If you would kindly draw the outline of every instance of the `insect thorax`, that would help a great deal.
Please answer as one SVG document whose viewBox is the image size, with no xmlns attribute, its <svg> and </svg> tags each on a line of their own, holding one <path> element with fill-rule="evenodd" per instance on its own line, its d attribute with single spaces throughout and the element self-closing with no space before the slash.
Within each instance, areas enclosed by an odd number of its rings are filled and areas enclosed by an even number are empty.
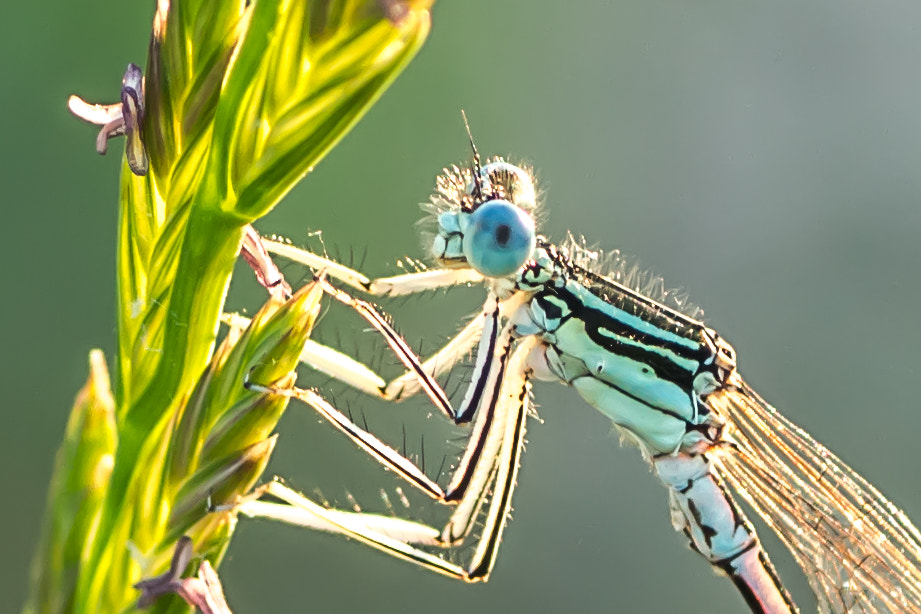
<svg viewBox="0 0 921 614">
<path fill-rule="evenodd" d="M 699 448 L 701 441 L 713 443 L 719 436 L 720 425 L 705 403 L 706 396 L 724 385 L 730 373 L 731 348 L 706 326 L 621 285 L 580 268 L 550 243 L 541 242 L 535 258 L 518 273 L 514 288 L 530 297 L 511 317 L 515 336 L 538 336 L 541 341 L 529 364 L 537 378 L 561 381 L 575 388 L 581 395 L 652 454 Z"/>
</svg>

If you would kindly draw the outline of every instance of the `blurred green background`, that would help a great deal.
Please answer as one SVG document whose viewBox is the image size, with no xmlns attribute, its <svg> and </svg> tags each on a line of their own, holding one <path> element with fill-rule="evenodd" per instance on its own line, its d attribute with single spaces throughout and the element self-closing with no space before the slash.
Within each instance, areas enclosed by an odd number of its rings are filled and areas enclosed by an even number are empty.
<svg viewBox="0 0 921 614">
<path fill-rule="evenodd" d="M 459 112 L 465 108 L 481 150 L 536 166 L 548 207 L 544 233 L 559 240 L 569 228 L 602 245 L 635 255 L 706 308 L 707 321 L 737 348 L 741 371 L 759 392 L 854 466 L 921 522 L 919 363 L 921 143 L 921 4 L 895 1 L 778 0 L 754 3 L 663 0 L 500 3 L 478 0 L 437 4 L 432 37 L 418 59 L 349 137 L 259 227 L 305 243 L 306 231 L 320 229 L 331 253 L 367 253 L 365 272 L 389 275 L 402 255 L 423 256 L 413 224 L 441 166 L 469 158 Z M 5 298 L 1 303 L 4 412 L 0 434 L 4 503 L 0 508 L 0 612 L 20 608 L 53 458 L 75 392 L 85 378 L 87 350 L 102 346 L 112 364 L 118 156 L 98 157 L 93 151 L 94 130 L 67 115 L 64 100 L 72 92 L 94 101 L 114 101 L 125 64 L 144 61 L 153 3 L 92 0 L 77 3 L 11 3 L 6 6 L 0 48 L 3 70 L 2 102 Z M 540 384 L 535 388 L 543 424 L 532 421 L 512 517 L 491 583 L 467 587 L 336 538 L 261 522 L 242 522 L 222 573 L 235 612 L 719 612 L 744 612 L 742 600 L 669 528 L 664 492 L 633 449 L 621 448 L 607 421 L 561 386 Z M 349 506 L 349 495 L 370 508 L 398 484 L 304 409 L 291 407 L 271 470 L 307 492 L 318 486 L 333 503 Z M 388 307 L 411 339 L 424 335 L 429 349 L 459 324 L 437 319 L 443 310 L 472 311 L 482 293 L 472 290 Z M 411 448 L 439 416 L 426 417 L 425 405 L 377 409 L 356 395 L 347 402 L 367 411 L 372 427 L 408 430 Z M 781 553 L 772 555 L 807 612 L 814 610 L 795 565 Z M 248 277 L 233 289 L 236 305 L 256 303 Z M 433 522 L 442 517 L 420 500 L 408 514 Z M 437 466 L 439 440 L 426 438 L 426 460 Z M 303 272 L 286 268 L 295 282 Z"/>
</svg>

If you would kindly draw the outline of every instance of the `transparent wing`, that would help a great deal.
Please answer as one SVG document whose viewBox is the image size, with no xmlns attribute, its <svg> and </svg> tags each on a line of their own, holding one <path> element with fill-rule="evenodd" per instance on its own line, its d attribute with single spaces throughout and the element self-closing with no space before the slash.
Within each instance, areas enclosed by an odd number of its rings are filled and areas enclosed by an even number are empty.
<svg viewBox="0 0 921 614">
<path fill-rule="evenodd" d="M 781 538 L 805 572 L 818 600 L 820 612 L 857 614 L 886 612 L 897 613 L 921 612 L 921 535 L 905 515 L 868 482 L 803 430 L 785 418 L 739 378 L 736 386 L 711 394 L 706 401 L 731 426 L 727 438 L 733 445 L 718 453 L 714 459 L 722 477 L 751 505 Z"/>
</svg>

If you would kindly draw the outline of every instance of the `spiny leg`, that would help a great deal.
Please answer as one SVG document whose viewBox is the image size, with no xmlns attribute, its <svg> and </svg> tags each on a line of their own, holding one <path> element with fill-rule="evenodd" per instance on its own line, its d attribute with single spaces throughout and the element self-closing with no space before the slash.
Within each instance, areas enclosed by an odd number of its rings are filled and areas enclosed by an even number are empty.
<svg viewBox="0 0 921 614">
<path fill-rule="evenodd" d="M 383 336 L 393 351 L 408 369 L 408 373 L 416 383 L 416 389 L 423 389 L 436 406 L 450 418 L 454 420 L 455 414 L 445 393 L 434 379 L 423 367 L 419 359 L 401 336 L 370 303 L 354 298 L 326 282 L 326 271 L 322 269 L 312 282 L 319 284 L 326 293 L 353 308 Z M 314 342 L 308 342 L 301 351 L 301 361 L 361 391 L 389 400 L 385 392 L 386 385 L 381 377 L 361 363 L 333 349 Z M 248 318 L 235 314 L 225 314 L 223 321 L 231 327 L 246 327 L 249 323 Z"/>
<path fill-rule="evenodd" d="M 367 394 L 386 400 L 402 400 L 423 390 L 440 410 L 456 423 L 468 423 L 482 400 L 483 387 L 490 378 L 495 357 L 495 345 L 500 327 L 500 321 L 520 305 L 521 297 L 517 296 L 511 300 L 500 301 L 493 293 L 489 294 L 479 315 L 424 363 L 415 354 L 402 337 L 370 303 L 353 297 L 328 283 L 325 278 L 331 271 L 321 268 L 321 276 L 316 279 L 328 294 L 354 309 L 380 333 L 400 360 L 407 368 L 406 372 L 388 383 L 365 365 L 334 349 L 309 340 L 302 350 L 301 361 L 315 369 Z M 455 411 L 434 378 L 450 369 L 477 345 L 476 360 L 471 384 L 459 409 Z M 226 314 L 223 321 L 230 325 L 244 327 L 248 324 L 248 318 L 235 314 Z"/>
<path fill-rule="evenodd" d="M 456 474 L 470 472 L 457 508 L 441 533 L 428 526 L 393 518 L 323 508 L 279 482 L 265 485 L 264 492 L 284 501 L 287 505 L 251 500 L 239 504 L 239 511 L 250 516 L 271 518 L 298 525 L 346 535 L 399 558 L 405 559 L 437 572 L 471 582 L 485 580 L 491 571 L 509 510 L 523 443 L 529 398 L 527 358 L 534 341 L 525 341 L 510 354 L 506 375 L 496 381 L 498 391 L 492 409 L 478 414 L 474 434 Z M 443 501 L 447 500 L 445 493 L 413 464 L 374 436 L 360 428 L 313 391 L 260 389 L 289 395 L 311 405 L 351 439 L 385 465 L 425 492 Z M 467 567 L 461 567 L 413 546 L 458 546 L 471 531 L 474 521 L 488 498 L 488 503 L 483 530 L 470 563 Z M 479 448 L 478 454 L 470 454 L 471 448 Z"/>
<path fill-rule="evenodd" d="M 262 243 L 267 251 L 307 266 L 316 271 L 325 270 L 328 276 L 338 280 L 353 288 L 379 297 L 400 296 L 456 285 L 479 283 L 483 281 L 483 276 L 469 268 L 461 269 L 439 269 L 406 274 L 373 280 L 350 268 L 327 258 L 282 242 L 262 238 Z"/>
<path fill-rule="evenodd" d="M 457 545 L 467 537 L 489 492 L 493 492 L 484 530 L 469 570 L 462 574 L 436 569 L 471 581 L 487 577 L 492 567 L 499 538 L 509 508 L 521 447 L 527 404 L 525 362 L 534 342 L 523 343 L 515 352 L 511 374 L 506 375 L 512 345 L 510 327 L 500 325 L 500 317 L 517 307 L 518 301 L 501 302 L 491 292 L 481 314 L 433 357 L 421 364 L 403 340 L 371 305 L 335 288 L 322 279 L 325 292 L 357 311 L 384 336 L 391 348 L 408 368 L 408 372 L 385 387 L 377 383 L 383 381 L 366 367 L 331 349 L 318 345 L 305 349 L 305 362 L 315 364 L 325 371 L 365 391 L 375 390 L 384 398 L 415 393 L 420 387 L 456 423 L 469 422 L 479 407 L 473 434 L 446 490 L 442 490 L 412 463 L 346 418 L 313 391 L 286 392 L 313 406 L 355 442 L 405 479 L 437 500 L 459 504 L 440 537 L 441 545 Z M 358 288 L 378 294 L 406 294 L 441 286 L 480 280 L 479 276 L 455 275 L 450 271 L 412 274 L 371 282 L 359 274 L 326 259 L 311 255 L 303 263 L 320 268 L 322 275 L 337 277 Z M 451 366 L 479 342 L 472 381 L 459 410 L 454 412 L 432 375 Z M 301 497 L 283 485 L 275 484 L 269 492 L 295 504 Z M 425 527 L 414 533 L 404 535 L 407 543 L 428 543 L 431 528 Z M 512 421 L 509 416 L 509 399 L 515 399 L 519 408 Z M 370 525 L 363 525 L 364 530 L 373 537 L 376 533 Z M 381 541 L 382 549 L 392 549 Z"/>
<path fill-rule="evenodd" d="M 510 325 L 501 325 L 501 320 L 517 308 L 525 298 L 520 292 L 512 300 L 500 301 L 491 291 L 488 295 L 476 326 L 470 325 L 427 362 L 431 364 L 459 345 L 469 348 L 479 336 L 472 378 L 459 409 L 455 411 L 449 406 L 442 405 L 439 397 L 432 393 L 425 363 L 412 365 L 414 357 L 402 339 L 370 305 L 328 286 L 329 293 L 342 302 L 356 309 L 384 335 L 391 347 L 410 368 L 408 372 L 388 385 L 384 391 L 397 384 L 403 387 L 403 382 L 416 381 L 455 423 L 467 423 L 477 414 L 477 419 L 463 456 L 446 489 L 438 492 L 422 485 L 416 477 L 405 473 L 395 464 L 381 457 L 382 462 L 390 464 L 408 480 L 438 500 L 459 505 L 442 536 L 445 543 L 456 543 L 468 535 L 481 504 L 481 498 L 488 487 L 495 458 L 500 456 L 500 439 L 491 433 L 502 430 L 492 426 L 497 415 L 505 416 L 497 409 L 507 375 L 512 343 Z M 533 339 L 520 344 L 516 351 L 517 369 L 523 373 L 526 357 L 537 342 Z M 416 280 L 428 274 L 420 273 L 385 279 L 386 287 L 393 287 L 391 279 Z M 321 266 L 330 261 L 312 255 L 306 264 Z M 408 285 L 414 292 L 423 289 L 413 282 Z M 323 268 L 324 273 L 332 274 L 335 268 Z M 352 439 L 370 451 L 358 438 Z M 441 364 L 452 364 L 452 360 L 441 360 Z"/>
<path fill-rule="evenodd" d="M 455 411 L 438 385 L 431 379 L 402 339 L 372 306 L 326 284 L 325 288 L 338 299 L 354 307 L 387 338 L 389 345 L 408 366 L 428 395 L 455 423 L 465 423 L 477 416 L 472 435 L 468 442 L 463 457 L 446 490 L 436 491 L 422 485 L 415 476 L 403 473 L 404 477 L 438 500 L 449 502 L 467 501 L 458 508 L 471 506 L 465 495 L 473 483 L 475 492 L 484 487 L 480 459 L 495 456 L 487 445 L 508 369 L 508 362 L 512 349 L 511 327 L 507 325 L 500 327 L 501 313 L 499 300 L 490 292 L 483 310 L 483 327 L 470 384 L 459 409 Z M 375 446 L 368 447 L 361 438 L 349 433 L 349 427 L 340 427 L 344 432 L 372 453 Z M 459 536 L 454 531 L 445 541 L 452 541 Z M 521 344 L 519 348 L 531 348 L 535 342 Z M 332 420 L 338 427 L 340 421 Z M 462 534 L 469 532 L 468 526 Z M 385 463 L 389 459 L 381 458 Z"/>
<path fill-rule="evenodd" d="M 486 444 L 505 375 L 512 342 L 509 327 L 500 325 L 502 303 L 490 293 L 483 311 L 483 329 L 479 336 L 477 356 L 470 386 L 458 411 L 454 410 L 440 386 L 427 373 L 404 340 L 369 303 L 354 298 L 327 283 L 324 269 L 316 280 L 333 297 L 353 307 L 386 338 L 391 348 L 409 368 L 409 372 L 437 406 L 456 423 L 469 422 L 479 408 L 478 417 L 461 462 L 444 491 L 430 481 L 426 485 L 421 471 L 416 474 L 404 471 L 400 462 L 394 459 L 400 455 L 393 451 L 378 456 L 381 461 L 393 466 L 406 479 L 437 500 L 453 503 L 464 501 L 459 507 L 473 514 L 472 504 L 464 498 L 472 483 L 475 490 L 485 488 L 480 461 L 481 457 L 490 457 Z M 316 344 L 305 347 L 306 363 L 316 362 L 313 358 L 318 356 L 328 365 L 324 371 L 348 382 L 364 378 L 358 389 L 368 389 L 379 377 L 362 364 L 330 348 Z M 383 444 L 378 440 L 367 442 L 365 437 L 357 434 L 360 429 L 344 418 L 330 420 L 367 451 L 382 450 Z M 453 522 L 452 527 L 461 524 L 464 528 L 460 534 L 455 529 L 446 535 L 446 541 L 453 541 L 469 532 L 469 527 L 462 523 Z M 316 393 L 301 392 L 301 400 L 315 406 Z M 231 316 L 226 320 L 233 325 L 242 325 L 246 320 L 240 316 Z M 258 384 L 248 383 L 249 387 L 266 392 L 281 392 Z"/>
<path fill-rule="evenodd" d="M 490 321 L 494 331 L 497 326 L 501 303 L 493 296 L 488 297 L 480 318 L 476 318 L 425 363 L 420 361 L 401 337 L 370 303 L 353 297 L 326 282 L 326 277 L 333 277 L 353 287 L 377 296 L 392 296 L 410 294 L 445 286 L 482 281 L 483 277 L 468 270 L 440 270 L 415 273 L 371 281 L 360 273 L 329 259 L 286 244 L 263 238 L 249 225 L 241 249 L 241 254 L 254 271 L 261 284 L 272 292 L 277 291 L 290 293 L 290 288 L 269 255 L 270 251 L 311 267 L 320 274 L 317 280 L 328 294 L 353 308 L 380 333 L 407 368 L 406 372 L 388 384 L 370 369 L 339 352 L 315 342 L 308 342 L 302 353 L 303 362 L 363 392 L 388 400 L 398 400 L 424 390 L 436 406 L 457 423 L 469 421 L 476 404 L 465 403 L 459 413 L 455 413 L 443 392 L 434 380 L 436 376 L 450 369 L 480 341 L 479 356 L 491 355 L 483 347 L 483 327 Z M 245 326 L 246 318 L 232 314 L 224 317 L 226 322 Z"/>
<path fill-rule="evenodd" d="M 516 305 L 509 305 L 492 297 L 487 299 L 482 312 L 435 354 L 417 366 L 412 366 L 403 360 L 410 370 L 388 383 L 377 377 L 364 377 L 367 369 L 349 370 L 336 370 L 338 359 L 328 351 L 317 348 L 315 353 L 304 355 L 303 362 L 362 391 L 387 400 L 400 400 L 426 388 L 425 381 L 419 378 L 419 369 L 430 377 L 435 377 L 449 370 L 476 346 L 483 336 L 483 329 L 496 312 L 494 304 L 498 303 L 501 316 L 507 316 Z M 329 259 L 284 243 L 262 238 L 261 245 L 267 251 L 307 266 L 351 287 L 378 297 L 403 296 L 445 287 L 483 282 L 483 277 L 471 269 L 441 269 L 407 274 L 373 280 L 354 270 Z M 350 305 L 365 317 L 366 312 L 363 308 L 367 303 L 351 297 L 343 291 L 332 295 L 342 302 Z M 470 416 L 462 410 L 459 414 L 460 420 L 449 414 L 456 422 L 469 422 Z M 444 408 L 440 400 L 433 399 L 438 406 Z M 481 346 L 478 356 L 486 355 Z"/>
</svg>

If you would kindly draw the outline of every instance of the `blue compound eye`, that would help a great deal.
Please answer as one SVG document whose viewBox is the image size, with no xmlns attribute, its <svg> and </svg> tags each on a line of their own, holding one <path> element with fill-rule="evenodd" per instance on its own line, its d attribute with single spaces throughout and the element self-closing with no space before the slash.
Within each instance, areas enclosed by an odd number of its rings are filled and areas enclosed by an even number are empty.
<svg viewBox="0 0 921 614">
<path fill-rule="evenodd" d="M 516 272 L 533 253 L 536 241 L 534 223 L 531 217 L 522 210 L 506 201 L 494 200 L 483 204 L 470 215 L 469 222 L 464 232 L 463 251 L 468 263 L 477 271 L 487 277 L 506 277 Z"/>
</svg>

